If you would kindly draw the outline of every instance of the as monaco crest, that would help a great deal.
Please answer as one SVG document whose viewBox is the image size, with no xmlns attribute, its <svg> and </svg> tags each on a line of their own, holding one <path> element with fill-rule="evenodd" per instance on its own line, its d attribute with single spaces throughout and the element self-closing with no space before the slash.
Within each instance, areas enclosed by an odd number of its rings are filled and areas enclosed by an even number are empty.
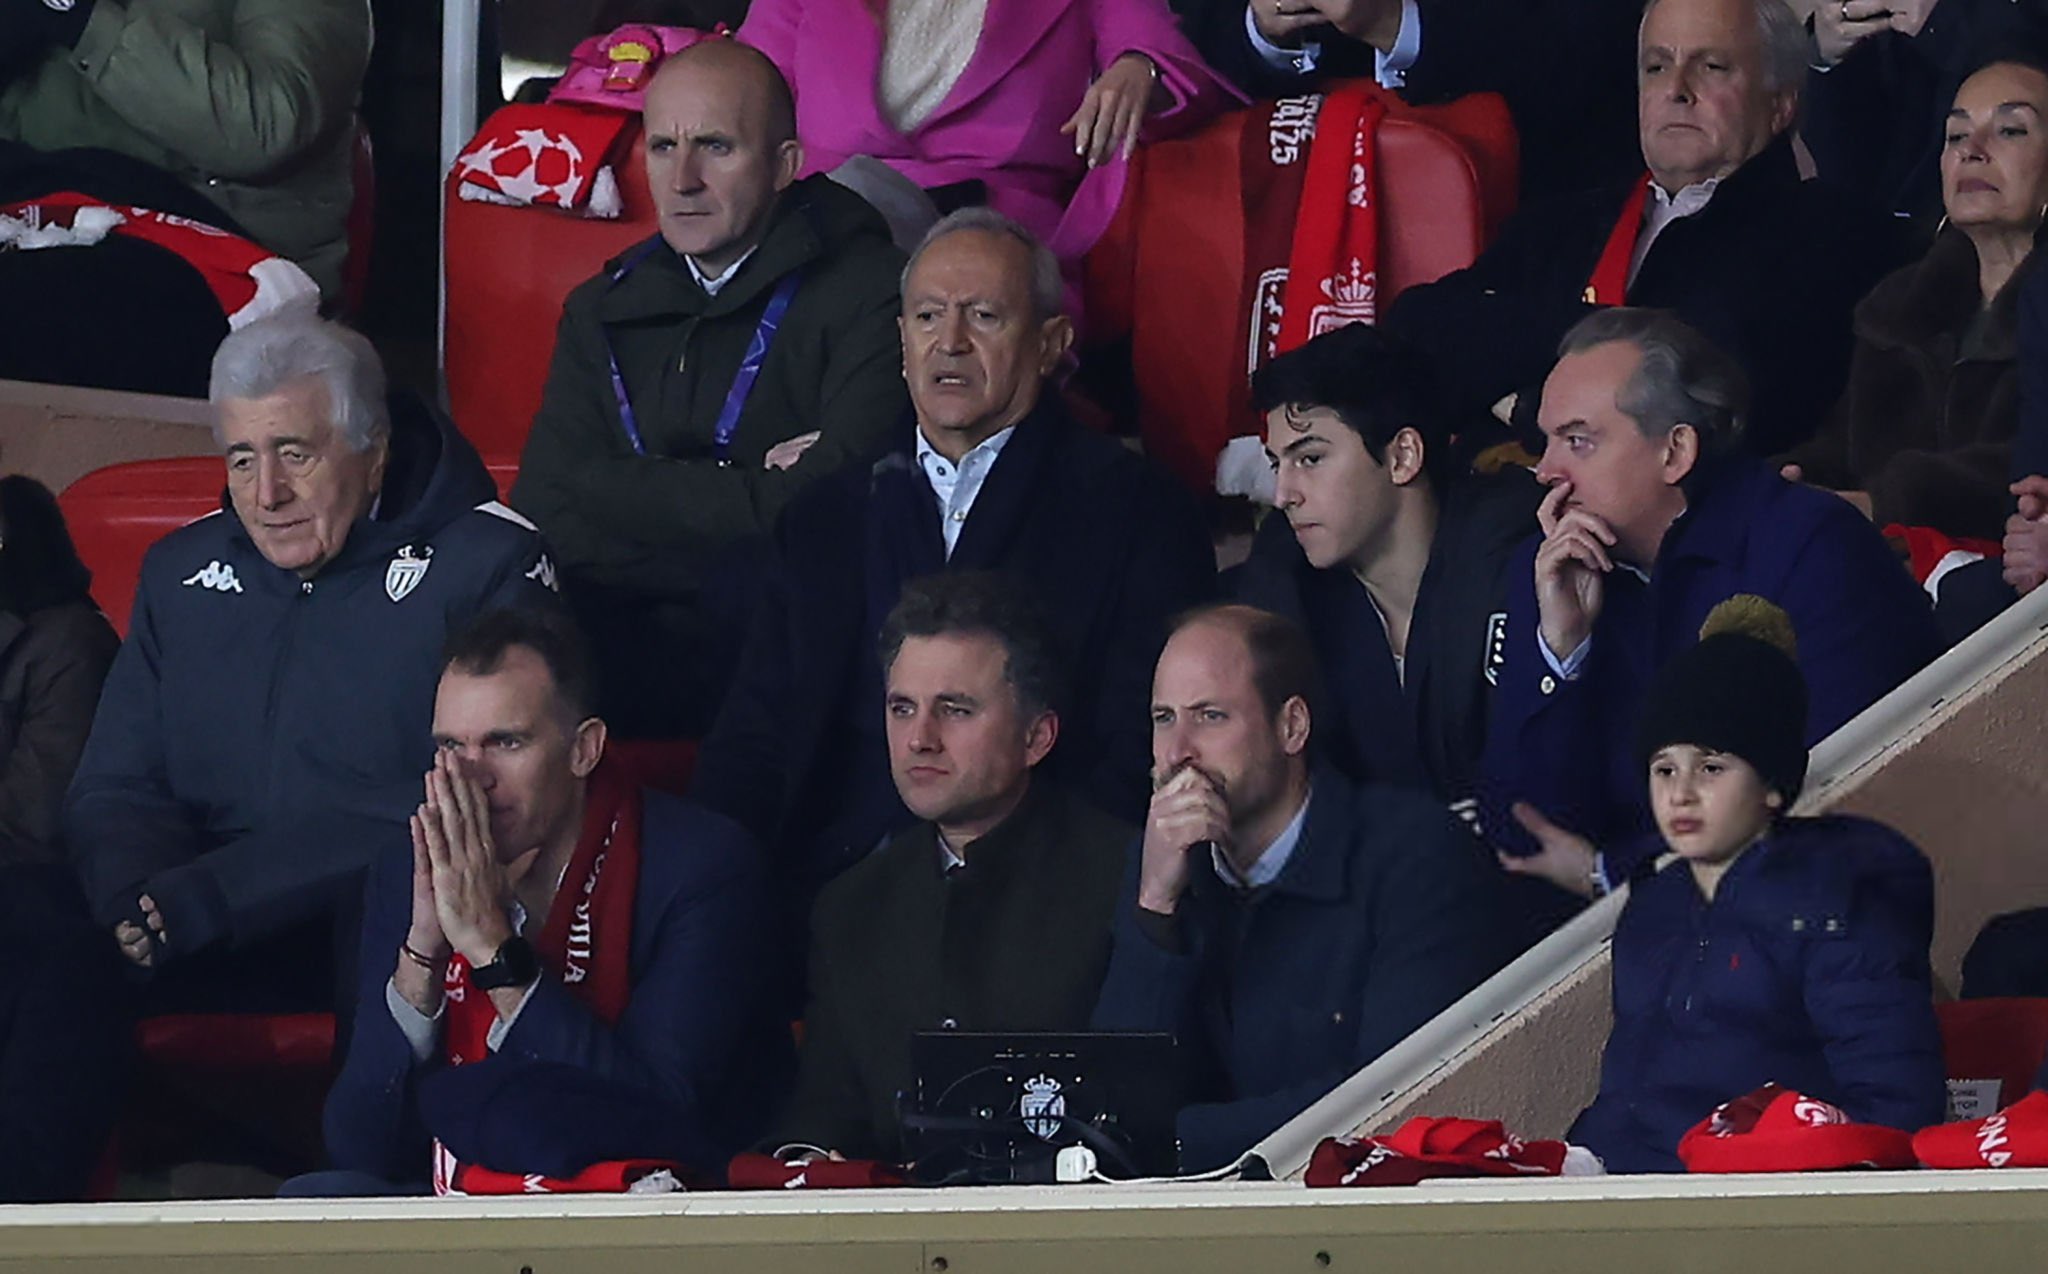
<svg viewBox="0 0 2048 1274">
<path fill-rule="evenodd" d="M 1046 1075 L 1041 1075 L 1025 1081 L 1019 1109 L 1026 1129 L 1042 1139 L 1050 1141 L 1060 1130 L 1066 1111 L 1066 1103 L 1058 1081 Z"/>
<path fill-rule="evenodd" d="M 386 595 L 395 603 L 403 600 L 419 585 L 431 565 L 432 547 L 416 550 L 411 544 L 401 548 L 388 565 L 385 580 Z"/>
</svg>

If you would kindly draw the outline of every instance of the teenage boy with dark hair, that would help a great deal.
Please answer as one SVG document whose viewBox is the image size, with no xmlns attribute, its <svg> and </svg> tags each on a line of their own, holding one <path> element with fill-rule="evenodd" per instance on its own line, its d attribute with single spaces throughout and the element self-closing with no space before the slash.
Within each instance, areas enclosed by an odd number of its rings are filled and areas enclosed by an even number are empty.
<svg viewBox="0 0 2048 1274">
<path fill-rule="evenodd" d="M 1277 513 L 1262 526 L 1236 588 L 1238 600 L 1294 618 L 1310 633 L 1326 679 L 1326 711 L 1317 723 L 1323 759 L 1356 782 L 1381 782 L 1433 791 L 1455 806 L 1471 796 L 1483 750 L 1490 689 L 1496 680 L 1506 619 L 1505 564 L 1533 529 L 1541 489 L 1524 470 L 1448 482 L 1451 448 L 1434 385 L 1422 359 L 1378 327 L 1351 325 L 1319 337 L 1261 368 L 1253 380 L 1253 400 L 1266 419 L 1268 456 L 1275 468 Z"/>
</svg>

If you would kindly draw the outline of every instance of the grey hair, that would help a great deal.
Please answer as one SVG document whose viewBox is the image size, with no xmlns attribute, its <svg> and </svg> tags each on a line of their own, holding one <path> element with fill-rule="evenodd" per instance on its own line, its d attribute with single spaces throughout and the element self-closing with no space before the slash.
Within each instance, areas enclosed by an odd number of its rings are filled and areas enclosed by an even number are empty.
<svg viewBox="0 0 2048 1274">
<path fill-rule="evenodd" d="M 1578 321 L 1564 336 L 1558 350 L 1560 358 L 1616 342 L 1631 344 L 1641 354 L 1639 365 L 1616 394 L 1616 407 L 1633 419 L 1646 438 L 1663 438 L 1678 424 L 1691 425 L 1698 436 L 1703 459 L 1724 455 L 1738 448 L 1745 429 L 1750 402 L 1748 375 L 1734 359 L 1670 311 L 1646 308 L 1616 307 L 1599 310 Z"/>
<path fill-rule="evenodd" d="M 1806 83 L 1811 54 L 1809 38 L 1804 24 L 1785 0 L 1751 0 L 1762 53 L 1762 67 L 1766 91 L 1801 95 Z M 1641 21 L 1646 24 L 1650 12 L 1663 0 L 1646 0 Z M 1639 22 L 1638 45 L 1640 50 L 1642 24 Z"/>
<path fill-rule="evenodd" d="M 1030 295 L 1035 318 L 1042 322 L 1061 315 L 1064 310 L 1064 285 L 1057 257 L 1032 232 L 1010 217 L 984 205 L 958 209 L 942 218 L 930 228 L 907 261 L 900 279 L 900 289 L 907 294 L 911 274 L 924 254 L 938 241 L 956 233 L 976 231 L 1006 236 L 1024 245 L 1029 253 L 1031 274 Z"/>
<path fill-rule="evenodd" d="M 329 419 L 351 451 L 362 452 L 390 436 L 385 370 L 375 349 L 364 336 L 340 324 L 307 315 L 293 314 L 258 320 L 229 335 L 219 346 L 212 363 L 208 398 L 216 405 L 228 399 L 248 400 L 272 396 L 300 379 L 316 378 L 326 390 Z"/>
</svg>

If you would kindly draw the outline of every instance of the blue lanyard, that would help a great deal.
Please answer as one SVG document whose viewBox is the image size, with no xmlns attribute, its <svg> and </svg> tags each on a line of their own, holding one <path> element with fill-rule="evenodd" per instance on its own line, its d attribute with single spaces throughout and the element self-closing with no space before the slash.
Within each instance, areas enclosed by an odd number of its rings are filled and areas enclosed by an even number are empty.
<svg viewBox="0 0 2048 1274">
<path fill-rule="evenodd" d="M 754 387 L 778 329 L 800 283 L 802 271 L 797 269 L 779 280 L 756 327 L 714 425 L 713 446 L 717 465 L 730 466 L 729 449 L 741 412 Z M 609 337 L 604 336 L 609 372 L 622 427 L 636 454 L 646 455 L 646 448 Z M 610 276 L 610 284 L 615 286 L 664 242 L 656 238 L 630 254 Z"/>
</svg>

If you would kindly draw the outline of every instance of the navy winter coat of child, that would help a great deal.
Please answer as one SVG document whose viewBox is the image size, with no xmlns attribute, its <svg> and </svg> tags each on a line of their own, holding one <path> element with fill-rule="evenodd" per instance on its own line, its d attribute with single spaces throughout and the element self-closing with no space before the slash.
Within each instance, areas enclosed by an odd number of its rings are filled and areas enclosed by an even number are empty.
<svg viewBox="0 0 2048 1274">
<path fill-rule="evenodd" d="M 1926 859 L 1910 841 L 1880 824 L 1856 817 L 1785 819 L 1730 867 L 1708 903 L 1682 860 L 1635 882 L 1612 941 L 1614 1025 L 1603 1057 L 1599 1096 L 1574 1124 L 1569 1139 L 1597 1153 L 1611 1172 L 1681 1171 L 1676 1148 L 1681 1135 L 1720 1104 L 1771 1082 L 1838 1105 L 1852 1120 L 1914 1131 L 1943 1119 L 1945 1088 L 1942 1048 L 1933 1008 L 1928 950 L 1932 929 L 1932 875 Z"/>
</svg>

